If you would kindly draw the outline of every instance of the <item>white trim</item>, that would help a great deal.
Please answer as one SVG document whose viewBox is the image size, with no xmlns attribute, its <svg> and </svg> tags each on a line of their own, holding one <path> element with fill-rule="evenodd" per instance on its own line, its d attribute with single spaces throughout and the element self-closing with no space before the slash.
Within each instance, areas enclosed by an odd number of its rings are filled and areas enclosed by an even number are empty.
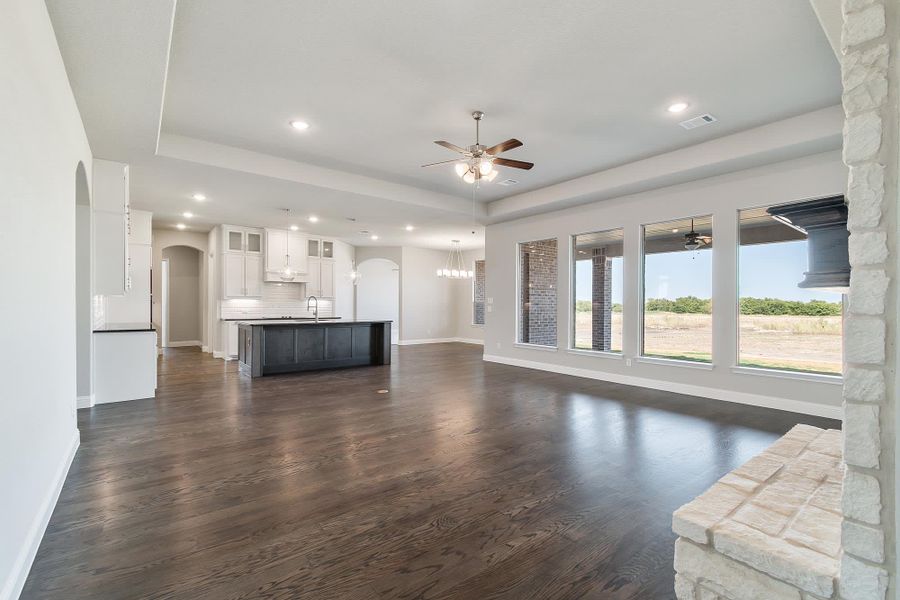
<svg viewBox="0 0 900 600">
<path fill-rule="evenodd" d="M 198 340 L 192 340 L 190 341 L 172 341 L 168 342 L 167 347 L 179 347 L 198 346 L 202 347 L 202 341 Z"/>
<path fill-rule="evenodd" d="M 777 378 L 810 381 L 835 385 L 843 385 L 843 378 L 841 375 L 830 375 L 818 373 L 812 373 L 788 371 L 783 370 L 741 366 L 736 366 L 731 369 L 733 373 Z"/>
<path fill-rule="evenodd" d="M 581 355 L 587 356 L 621 360 L 624 356 L 622 352 L 602 351 L 584 349 L 574 348 L 569 348 L 565 351 L 570 354 Z"/>
<path fill-rule="evenodd" d="M 462 343 L 478 345 L 484 345 L 484 340 L 480 339 L 470 338 L 466 338 L 458 337 L 453 340 L 458 343 Z"/>
<path fill-rule="evenodd" d="M 95 405 L 95 398 L 94 393 L 86 396 L 78 396 L 76 399 L 76 405 L 77 409 L 90 408 Z"/>
<path fill-rule="evenodd" d="M 642 387 L 754 406 L 769 408 L 841 420 L 842 416 L 842 406 L 825 405 L 818 403 L 767 396 L 700 386 L 618 374 L 493 355 L 484 354 L 484 361 L 557 373 L 567 375 Z"/>
<path fill-rule="evenodd" d="M 519 348 L 535 350 L 547 352 L 558 352 L 559 349 L 558 346 L 549 346 L 517 342 L 513 342 L 513 346 Z"/>
<path fill-rule="evenodd" d="M 443 343 L 449 343 L 457 341 L 457 338 L 430 338 L 428 339 L 417 339 L 399 340 L 396 344 L 401 346 L 410 345 L 430 344 Z"/>
<path fill-rule="evenodd" d="M 52 514 L 57 502 L 70 467 L 80 443 L 80 434 L 76 428 L 73 432 L 69 447 L 60 464 L 46 496 L 38 509 L 29 529 L 25 542 L 20 549 L 9 575 L 0 590 L 0 600 L 15 600 L 21 593 Z"/>
<path fill-rule="evenodd" d="M 212 354 L 213 354 L 213 358 L 221 359 L 225 359 L 226 357 L 224 352 L 214 350 Z"/>
<path fill-rule="evenodd" d="M 201 347 L 201 351 L 205 353 L 209 353 L 210 352 L 209 347 L 208 345 L 202 345 Z"/>
<path fill-rule="evenodd" d="M 645 356 L 638 356 L 633 359 L 640 363 L 697 369 L 704 370 L 712 370 L 714 366 L 712 363 L 698 362 L 686 360 Z"/>
</svg>

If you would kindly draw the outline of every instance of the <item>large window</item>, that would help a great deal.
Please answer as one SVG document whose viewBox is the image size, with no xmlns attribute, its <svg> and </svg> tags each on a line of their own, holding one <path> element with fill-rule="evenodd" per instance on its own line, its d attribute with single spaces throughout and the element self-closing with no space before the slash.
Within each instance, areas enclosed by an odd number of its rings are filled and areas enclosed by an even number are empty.
<svg viewBox="0 0 900 600">
<path fill-rule="evenodd" d="M 557 340 L 557 239 L 546 239 L 531 242 L 519 243 L 518 248 L 518 330 L 517 341 L 521 343 L 556 347 Z"/>
<path fill-rule="evenodd" d="M 573 236 L 574 320 L 573 348 L 579 349 L 622 353 L 623 255 L 623 229 L 583 234 Z"/>
<path fill-rule="evenodd" d="M 790 226 L 776 216 L 791 204 L 739 211 L 740 236 L 739 319 L 739 364 L 743 366 L 840 375 L 842 359 L 842 295 L 838 292 L 802 287 L 808 267 L 809 245 L 806 232 L 801 228 Z"/>
<path fill-rule="evenodd" d="M 473 312 L 472 323 L 476 325 L 485 325 L 485 260 L 476 260 L 474 264 L 473 291 Z"/>
<path fill-rule="evenodd" d="M 712 216 L 702 216 L 643 226 L 643 260 L 644 270 L 642 355 L 647 356 L 710 363 L 712 358 Z"/>
</svg>

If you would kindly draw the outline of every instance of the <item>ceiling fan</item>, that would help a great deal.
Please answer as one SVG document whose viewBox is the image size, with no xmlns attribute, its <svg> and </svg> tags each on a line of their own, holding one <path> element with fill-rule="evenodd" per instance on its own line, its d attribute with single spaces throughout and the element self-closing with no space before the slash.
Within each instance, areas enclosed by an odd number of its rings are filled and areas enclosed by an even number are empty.
<svg viewBox="0 0 900 600">
<path fill-rule="evenodd" d="M 684 248 L 690 251 L 697 250 L 703 246 L 707 246 L 711 244 L 712 240 L 712 236 L 704 236 L 695 231 L 694 226 L 694 220 L 692 217 L 691 222 L 691 231 L 685 234 L 684 239 Z"/>
<path fill-rule="evenodd" d="M 435 141 L 436 144 L 462 154 L 461 158 L 422 165 L 426 167 L 452 163 L 456 163 L 455 172 L 467 183 L 474 183 L 483 179 L 491 182 L 496 176 L 497 172 L 494 166 L 503 166 L 527 170 L 533 167 L 533 163 L 504 158 L 499 156 L 503 152 L 517 148 L 524 144 L 520 141 L 513 138 L 490 147 L 480 144 L 480 122 L 484 116 L 483 111 L 473 111 L 472 116 L 476 123 L 476 139 L 475 144 L 463 148 L 446 141 Z"/>
</svg>

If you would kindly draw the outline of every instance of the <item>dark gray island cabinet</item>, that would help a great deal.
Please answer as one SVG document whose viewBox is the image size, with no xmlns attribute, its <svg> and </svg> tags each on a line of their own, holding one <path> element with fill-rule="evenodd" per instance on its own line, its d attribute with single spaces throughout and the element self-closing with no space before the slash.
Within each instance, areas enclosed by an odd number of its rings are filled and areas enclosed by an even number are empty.
<svg viewBox="0 0 900 600">
<path fill-rule="evenodd" d="M 391 321 L 326 321 L 289 320 L 285 321 L 246 321 L 238 323 L 239 367 L 241 373 L 254 377 L 282 373 L 372 365 L 389 365 L 391 360 Z"/>
</svg>

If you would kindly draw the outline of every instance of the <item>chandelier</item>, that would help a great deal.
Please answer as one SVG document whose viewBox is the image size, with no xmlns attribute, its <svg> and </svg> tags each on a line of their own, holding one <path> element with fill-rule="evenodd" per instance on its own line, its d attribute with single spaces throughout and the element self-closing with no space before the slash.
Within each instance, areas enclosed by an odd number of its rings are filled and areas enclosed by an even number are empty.
<svg viewBox="0 0 900 600">
<path fill-rule="evenodd" d="M 465 269 L 465 264 L 460 247 L 460 240 L 452 240 L 447 262 L 444 268 L 437 269 L 437 276 L 441 278 L 456 279 L 471 279 L 474 275 L 473 271 Z"/>
</svg>

